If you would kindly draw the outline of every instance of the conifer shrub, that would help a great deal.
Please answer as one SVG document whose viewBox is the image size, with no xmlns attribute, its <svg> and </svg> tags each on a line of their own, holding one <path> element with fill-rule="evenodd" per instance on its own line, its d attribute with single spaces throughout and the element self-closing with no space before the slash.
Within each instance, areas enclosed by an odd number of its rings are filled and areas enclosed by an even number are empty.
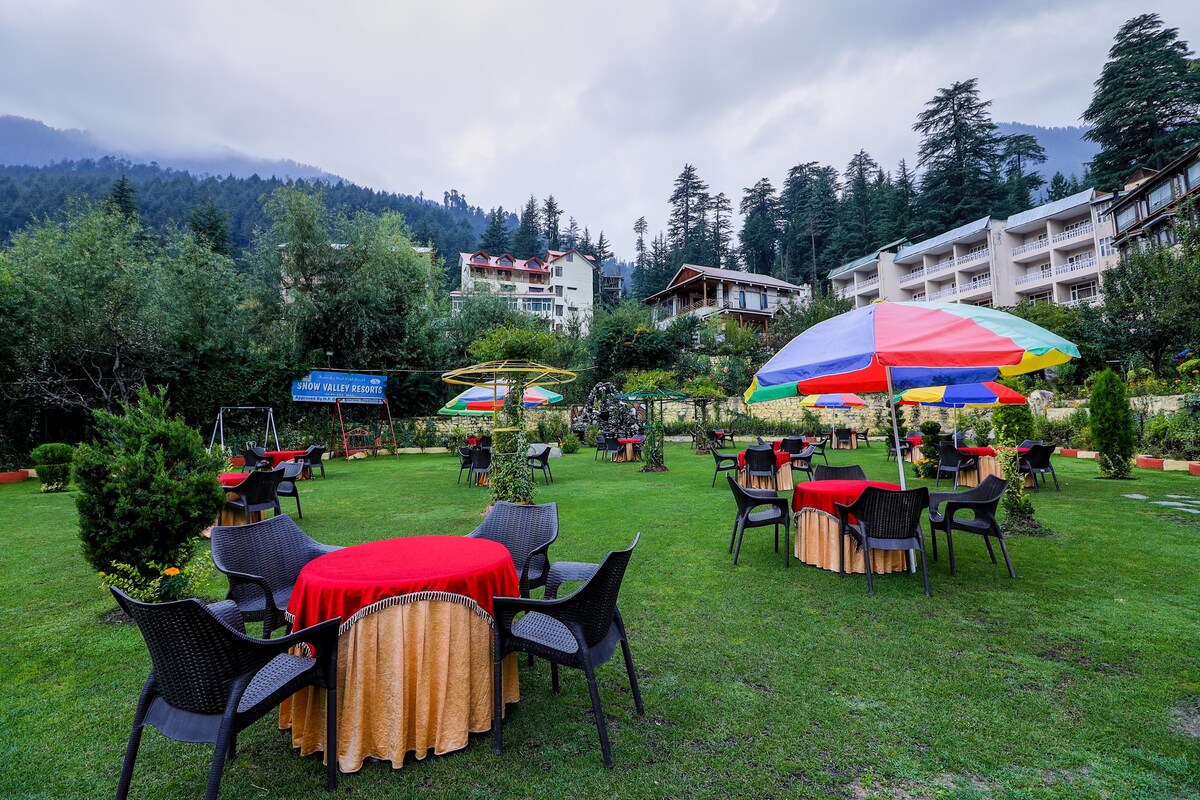
<svg viewBox="0 0 1200 800">
<path fill-rule="evenodd" d="M 1091 437 L 1100 455 L 1099 466 L 1102 477 L 1117 479 L 1128 478 L 1131 472 L 1136 440 L 1133 415 L 1123 381 L 1110 369 L 1106 369 L 1095 379 L 1089 403 Z"/>
</svg>

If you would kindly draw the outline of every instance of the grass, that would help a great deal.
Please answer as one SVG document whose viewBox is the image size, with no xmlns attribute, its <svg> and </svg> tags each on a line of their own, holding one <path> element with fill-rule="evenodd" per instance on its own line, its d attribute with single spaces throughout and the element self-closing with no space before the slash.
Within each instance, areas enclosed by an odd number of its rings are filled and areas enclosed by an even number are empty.
<svg viewBox="0 0 1200 800">
<path fill-rule="evenodd" d="M 893 798 L 1200 798 L 1200 746 L 1178 730 L 1174 715 L 1200 697 L 1197 561 L 1200 551 L 1197 520 L 1120 495 L 1200 494 L 1198 479 L 1142 470 L 1133 482 L 1098 481 L 1093 463 L 1055 459 L 1063 489 L 1034 496 L 1039 517 L 1058 533 L 1053 537 L 1010 539 L 1018 580 L 988 560 L 981 541 L 959 536 L 958 577 L 950 578 L 946 559 L 930 563 L 934 597 L 923 597 L 919 577 L 882 576 L 870 598 L 862 576 L 845 578 L 798 563 L 786 570 L 767 529 L 749 530 L 737 568 L 726 551 L 733 513 L 728 488 L 709 488 L 713 461 L 671 444 L 666 474 L 640 474 L 634 465 L 594 463 L 590 450 L 552 463 L 557 483 L 539 488 L 537 500 L 559 502 L 561 534 L 551 553 L 555 559 L 596 560 L 643 532 L 620 599 L 647 703 L 646 717 L 636 716 L 618 657 L 599 672 L 614 745 L 616 769 L 603 769 L 582 675 L 565 671 L 561 695 L 552 695 L 547 666 L 521 667 L 522 699 L 505 722 L 505 755 L 495 758 L 485 734 L 457 754 L 407 761 L 402 770 L 377 762 L 341 779 L 337 796 L 462 798 L 511 796 Z M 111 795 L 148 660 L 136 628 L 99 621 L 114 605 L 79 554 L 72 495 L 41 495 L 30 482 L 0 486 L 0 592 L 7 667 L 2 678 L 0 798 L 81 798 Z M 305 530 L 322 541 L 346 545 L 379 538 L 469 532 L 487 504 L 486 492 L 454 485 L 455 459 L 431 455 L 329 465 L 329 479 L 302 484 Z M 323 797 L 319 756 L 300 759 L 268 718 L 242 734 L 238 759 L 226 768 L 222 797 Z M 143 740 L 132 797 L 199 797 L 212 748 L 171 742 L 151 731 Z M 831 454 L 832 463 L 862 462 L 873 479 L 896 475 L 878 447 Z"/>
</svg>

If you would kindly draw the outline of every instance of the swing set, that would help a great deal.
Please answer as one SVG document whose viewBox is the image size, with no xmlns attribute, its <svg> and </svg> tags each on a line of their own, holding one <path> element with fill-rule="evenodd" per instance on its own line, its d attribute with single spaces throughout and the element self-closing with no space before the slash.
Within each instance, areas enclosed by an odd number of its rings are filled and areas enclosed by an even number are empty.
<svg viewBox="0 0 1200 800">
<path fill-rule="evenodd" d="M 222 448 L 226 448 L 226 412 L 265 412 L 263 441 L 266 442 L 273 438 L 276 450 L 280 449 L 273 411 L 273 407 L 231 407 L 221 406 L 218 412 L 210 441 L 209 450 L 212 450 L 218 439 Z M 239 449 L 243 447 L 251 448 L 257 445 L 255 441 L 248 440 L 244 442 L 237 442 Z"/>
<path fill-rule="evenodd" d="M 373 427 L 368 427 L 371 421 L 359 422 L 351 420 L 351 427 L 347 430 L 346 415 L 342 406 L 368 405 L 359 398 L 337 398 L 333 401 L 336 413 L 336 423 L 331 421 L 330 443 L 332 449 L 339 428 L 343 455 L 347 458 L 361 452 L 369 452 L 375 456 L 385 443 L 384 435 L 390 432 L 391 448 L 392 453 L 399 457 L 398 444 L 392 417 L 387 399 L 383 398 L 377 403 L 368 404 L 381 406 L 376 423 Z"/>
</svg>

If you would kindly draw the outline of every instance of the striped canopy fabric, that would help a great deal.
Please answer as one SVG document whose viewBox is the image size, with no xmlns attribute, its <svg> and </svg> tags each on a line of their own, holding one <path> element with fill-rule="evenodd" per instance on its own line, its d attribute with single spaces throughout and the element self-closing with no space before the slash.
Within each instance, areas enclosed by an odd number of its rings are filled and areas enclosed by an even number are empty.
<svg viewBox="0 0 1200 800">
<path fill-rule="evenodd" d="M 1015 390 L 994 382 L 930 387 L 910 389 L 896 395 L 895 402 L 902 405 L 922 405 L 952 408 L 975 408 L 1005 405 L 1027 404 L 1027 398 Z"/>
<path fill-rule="evenodd" d="M 850 393 L 834 393 L 830 394 L 808 395 L 802 397 L 799 403 L 801 407 L 812 408 L 841 409 L 866 406 L 866 402 L 856 394 Z"/>
<path fill-rule="evenodd" d="M 460 394 L 437 412 L 441 415 L 458 416 L 480 416 L 491 415 L 502 405 L 509 391 L 508 383 L 502 381 L 492 384 L 471 387 Z M 544 387 L 537 386 L 526 388 L 522 398 L 524 406 L 529 408 L 547 405 L 561 401 L 563 396 Z"/>
<path fill-rule="evenodd" d="M 1034 324 L 1001 310 L 963 304 L 932 302 L 877 302 L 819 323 L 797 336 L 759 370 L 745 395 L 749 403 L 815 393 L 872 392 L 993 381 L 1001 376 L 1025 373 L 1064 363 L 1080 355 L 1075 344 Z"/>
</svg>

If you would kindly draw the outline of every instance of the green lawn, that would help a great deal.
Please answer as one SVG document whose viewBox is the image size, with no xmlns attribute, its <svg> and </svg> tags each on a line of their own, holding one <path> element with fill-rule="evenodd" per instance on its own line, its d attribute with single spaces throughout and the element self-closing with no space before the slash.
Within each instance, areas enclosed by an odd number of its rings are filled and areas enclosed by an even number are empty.
<svg viewBox="0 0 1200 800">
<path fill-rule="evenodd" d="M 1096 480 L 1094 463 L 1055 459 L 1063 489 L 1034 496 L 1039 516 L 1057 536 L 1009 539 L 1018 579 L 990 562 L 980 540 L 958 536 L 958 577 L 950 578 L 946 560 L 931 562 L 932 598 L 923 596 L 919 577 L 882 576 L 870 598 L 862 576 L 843 578 L 775 555 L 769 529 L 749 530 L 737 568 L 726 551 L 733 514 L 728 487 L 709 488 L 713 461 L 673 444 L 667 450 L 668 473 L 645 475 L 635 465 L 595 463 L 590 450 L 552 463 L 558 483 L 538 490 L 537 500 L 559 502 L 561 533 L 551 552 L 556 559 L 595 560 L 643 533 L 620 598 L 648 711 L 637 717 L 618 657 L 599 673 L 617 767 L 603 769 L 582 674 L 565 671 L 561 695 L 552 695 L 547 665 L 521 669 L 522 699 L 506 719 L 504 756 L 494 757 L 486 734 L 455 755 L 407 761 L 402 771 L 378 762 L 340 780 L 339 797 L 530 797 L 1163 798 L 1200 797 L 1200 742 L 1178 732 L 1172 710 L 1200 697 L 1199 520 L 1120 495 L 1200 495 L 1200 479 L 1138 470 L 1136 482 Z M 85 798 L 111 796 L 148 659 L 136 628 L 100 622 L 115 605 L 80 557 L 72 495 L 40 495 L 35 482 L 0 486 L 0 577 L 5 645 L 0 722 L 0 798 Z M 456 459 L 430 455 L 328 465 L 328 480 L 302 484 L 305 530 L 322 541 L 344 545 L 394 536 L 467 533 L 488 503 L 487 492 L 455 485 Z M 238 759 L 226 768 L 223 798 L 322 797 L 320 757 L 300 758 L 268 718 L 242 734 Z M 168 742 L 152 730 L 144 737 L 132 797 L 200 797 L 212 748 Z M 831 455 L 832 463 L 863 463 L 873 479 L 896 475 L 879 446 Z"/>
</svg>

